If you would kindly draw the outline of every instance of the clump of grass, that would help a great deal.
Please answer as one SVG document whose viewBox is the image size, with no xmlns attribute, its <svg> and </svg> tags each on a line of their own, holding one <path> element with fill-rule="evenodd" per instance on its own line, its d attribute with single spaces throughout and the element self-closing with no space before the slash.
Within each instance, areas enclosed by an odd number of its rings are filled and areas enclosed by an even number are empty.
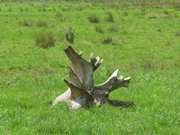
<svg viewBox="0 0 180 135">
<path fill-rule="evenodd" d="M 170 43 L 169 41 L 165 43 L 165 47 L 166 46 L 168 47 L 172 45 L 171 42 Z"/>
<path fill-rule="evenodd" d="M 20 7 L 19 11 L 22 12 L 24 11 L 24 8 Z"/>
<path fill-rule="evenodd" d="M 41 12 L 41 8 L 38 8 L 37 11 L 40 12 Z"/>
<path fill-rule="evenodd" d="M 103 37 L 102 43 L 105 44 L 112 44 L 113 42 L 113 41 L 112 37 L 108 36 L 104 38 Z"/>
<path fill-rule="evenodd" d="M 89 22 L 92 23 L 99 23 L 100 21 L 100 20 L 96 15 L 92 15 L 88 17 Z"/>
<path fill-rule="evenodd" d="M 149 18 L 150 19 L 164 18 L 175 18 L 179 16 L 176 14 L 171 13 L 164 11 L 164 13 L 150 13 L 145 15 L 145 17 Z"/>
<path fill-rule="evenodd" d="M 159 27 L 157 30 L 158 32 L 162 32 L 162 31 Z"/>
<path fill-rule="evenodd" d="M 22 20 L 24 21 L 20 22 L 20 25 L 27 27 L 37 26 L 38 27 L 47 27 L 48 26 L 47 22 L 46 22 L 42 20 L 33 21 L 31 20 Z"/>
<path fill-rule="evenodd" d="M 141 15 L 143 15 L 144 16 L 147 12 L 146 8 L 142 7 L 141 8 Z"/>
<path fill-rule="evenodd" d="M 24 21 L 20 22 L 20 25 L 23 26 L 28 27 L 32 27 L 33 26 L 33 22 L 29 20 L 22 20 Z"/>
<path fill-rule="evenodd" d="M 64 15 L 60 12 L 56 12 L 55 17 L 60 18 Z"/>
<path fill-rule="evenodd" d="M 42 12 L 46 12 L 47 10 L 44 6 L 42 9 Z"/>
<path fill-rule="evenodd" d="M 170 13 L 166 10 L 162 12 L 165 14 L 168 15 Z"/>
<path fill-rule="evenodd" d="M 104 32 L 103 28 L 99 25 L 96 25 L 95 28 L 96 32 L 100 33 L 104 33 Z"/>
<path fill-rule="evenodd" d="M 118 32 L 118 27 L 115 25 L 111 26 L 108 28 L 109 33 L 110 32 Z"/>
<path fill-rule="evenodd" d="M 8 12 L 12 12 L 12 8 L 8 8 L 7 12 L 8 10 Z"/>
<path fill-rule="evenodd" d="M 72 44 L 74 43 L 74 39 L 75 35 L 74 37 L 74 32 L 72 28 L 73 27 L 69 27 L 66 31 L 65 33 L 65 37 L 68 42 Z"/>
<path fill-rule="evenodd" d="M 155 63 L 151 60 L 147 61 L 143 64 L 143 69 L 146 70 L 151 70 L 156 68 Z"/>
<path fill-rule="evenodd" d="M 110 12 L 108 12 L 105 17 L 105 20 L 108 22 L 114 22 L 114 18 L 112 13 Z"/>
<path fill-rule="evenodd" d="M 53 9 L 52 7 L 52 11 L 56 12 L 54 11 L 58 10 L 54 7 Z"/>
<path fill-rule="evenodd" d="M 46 22 L 42 20 L 38 20 L 36 23 L 36 26 L 39 27 L 47 27 L 48 26 L 47 22 Z"/>
<path fill-rule="evenodd" d="M 128 12 L 124 12 L 123 14 L 124 16 L 128 16 Z"/>
<path fill-rule="evenodd" d="M 60 12 L 57 12 L 55 15 L 55 17 L 61 21 L 64 21 L 65 19 L 64 15 Z"/>
<path fill-rule="evenodd" d="M 176 37 L 180 37 L 180 31 L 178 32 L 176 32 L 175 35 Z"/>
<path fill-rule="evenodd" d="M 48 32 L 46 33 L 42 33 L 37 36 L 35 40 L 36 44 L 37 47 L 38 45 L 38 47 L 46 49 L 51 47 L 55 46 L 55 40 L 54 36 L 52 32 Z"/>
<path fill-rule="evenodd" d="M 33 3 L 29 3 L 30 6 L 33 7 L 36 5 Z"/>
</svg>

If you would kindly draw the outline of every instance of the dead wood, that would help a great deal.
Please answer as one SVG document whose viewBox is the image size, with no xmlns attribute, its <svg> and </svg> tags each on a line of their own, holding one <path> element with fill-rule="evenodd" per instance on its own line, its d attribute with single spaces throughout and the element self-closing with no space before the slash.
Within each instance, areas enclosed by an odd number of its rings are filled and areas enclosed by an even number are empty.
<svg viewBox="0 0 180 135">
<path fill-rule="evenodd" d="M 131 78 L 129 77 L 122 77 L 124 76 L 118 74 L 119 70 L 115 70 L 110 76 L 104 83 L 98 85 L 94 85 L 93 77 L 93 73 L 99 68 L 103 61 L 103 59 L 98 56 L 94 58 L 92 54 L 87 62 L 87 60 L 86 60 L 71 47 L 70 46 L 64 50 L 67 56 L 71 62 L 72 66 L 69 69 L 69 81 L 65 79 L 65 83 L 68 85 L 69 89 L 59 96 L 54 100 L 53 105 L 63 101 L 69 103 L 72 109 L 77 109 L 84 106 L 87 106 L 95 104 L 96 105 L 101 105 L 107 103 L 114 106 L 122 106 L 127 107 L 133 105 L 133 102 L 122 101 L 114 100 L 109 99 L 109 95 L 110 93 L 118 88 L 123 87 L 128 87 Z"/>
</svg>

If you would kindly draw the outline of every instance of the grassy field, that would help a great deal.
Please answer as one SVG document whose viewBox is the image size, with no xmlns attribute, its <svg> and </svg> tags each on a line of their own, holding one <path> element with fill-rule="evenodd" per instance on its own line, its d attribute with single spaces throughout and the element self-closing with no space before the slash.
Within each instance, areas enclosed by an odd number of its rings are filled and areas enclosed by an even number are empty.
<svg viewBox="0 0 180 135">
<path fill-rule="evenodd" d="M 178 135 L 180 132 L 180 9 L 178 6 L 174 7 L 139 7 L 135 6 L 121 7 L 111 5 L 83 3 L 71 4 L 70 2 L 62 4 L 53 3 L 49 4 L 35 3 L 1 3 L 0 6 L 0 135 L 103 135 Z M 67 105 L 63 104 L 59 104 L 55 108 L 51 108 L 49 104 L 53 99 L 67 88 L 62 79 L 68 79 L 68 71 L 67 66 L 70 64 L 63 51 L 69 44 L 64 37 L 65 33 L 71 26 L 75 35 L 75 39 L 73 47 L 79 51 L 83 51 L 83 57 L 88 58 L 91 52 L 102 57 L 104 62 L 94 77 L 97 83 L 103 82 L 114 69 L 118 68 L 122 74 L 131 76 L 132 80 L 128 89 L 121 89 L 112 93 L 111 98 L 125 100 L 131 100 L 135 102 L 136 106 L 132 108 L 117 108 L 106 105 L 99 108 L 95 107 L 87 109 L 81 109 L 77 111 L 69 111 Z M 41 38 L 42 34 L 50 33 L 55 42 L 54 46 L 49 48 L 43 48 L 37 45 L 37 38 Z"/>
</svg>

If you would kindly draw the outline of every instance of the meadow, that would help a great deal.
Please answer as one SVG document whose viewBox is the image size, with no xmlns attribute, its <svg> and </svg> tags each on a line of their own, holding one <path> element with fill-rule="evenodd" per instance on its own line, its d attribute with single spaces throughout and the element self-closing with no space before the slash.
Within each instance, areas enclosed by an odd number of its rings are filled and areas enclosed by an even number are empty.
<svg viewBox="0 0 180 135">
<path fill-rule="evenodd" d="M 30 3 L 10 2 L 2 2 L 0 5 L 0 135 L 178 135 L 180 132 L 180 6 L 175 4 L 172 6 L 132 6 L 120 6 L 116 4 L 88 3 L 84 2 L 80 3 L 70 2 L 54 3 L 28 2 Z M 129 88 L 122 88 L 112 93 L 110 98 L 115 99 L 134 101 L 135 106 L 128 108 L 120 108 L 107 105 L 100 107 L 83 108 L 76 111 L 70 111 L 67 105 L 62 103 L 53 108 L 51 107 L 50 102 L 58 95 L 68 89 L 63 80 L 68 78 L 68 65 L 70 64 L 64 53 L 64 49 L 71 44 L 66 40 L 65 35 L 69 28 L 72 28 L 75 36 L 73 46 L 77 51 L 82 51 L 85 58 L 88 58 L 91 52 L 102 57 L 105 61 L 95 74 L 94 78 L 97 84 L 104 81 L 111 72 L 118 68 L 123 75 L 132 77 Z M 52 46 L 41 46 L 38 42 L 49 42 Z"/>
</svg>

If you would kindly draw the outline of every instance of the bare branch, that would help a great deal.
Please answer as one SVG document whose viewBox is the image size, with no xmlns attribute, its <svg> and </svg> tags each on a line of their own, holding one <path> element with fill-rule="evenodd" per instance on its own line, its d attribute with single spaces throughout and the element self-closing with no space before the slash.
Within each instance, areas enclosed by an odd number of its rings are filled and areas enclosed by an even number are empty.
<svg viewBox="0 0 180 135">
<path fill-rule="evenodd" d="M 98 94 L 103 95 L 108 95 L 109 93 L 117 88 L 122 87 L 127 87 L 129 83 L 131 78 L 129 77 L 125 78 L 122 76 L 118 76 L 118 71 L 120 70 L 115 70 L 107 80 L 103 83 L 94 87 L 94 89 L 93 94 L 98 95 L 96 94 L 100 95 Z"/>
</svg>

